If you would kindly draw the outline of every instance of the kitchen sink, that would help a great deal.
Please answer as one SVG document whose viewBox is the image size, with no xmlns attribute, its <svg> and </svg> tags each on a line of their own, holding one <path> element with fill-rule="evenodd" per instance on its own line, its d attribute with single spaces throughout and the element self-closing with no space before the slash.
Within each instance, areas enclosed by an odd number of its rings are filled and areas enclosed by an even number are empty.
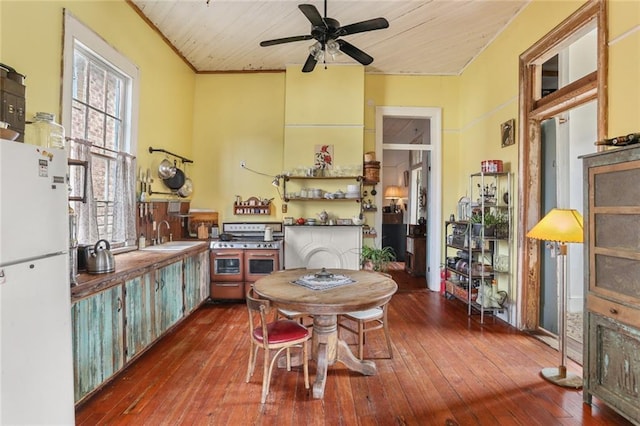
<svg viewBox="0 0 640 426">
<path fill-rule="evenodd" d="M 203 241 L 171 241 L 158 245 L 154 245 L 145 247 L 139 250 L 146 251 L 179 251 L 188 249 L 198 245 L 203 244 Z"/>
</svg>

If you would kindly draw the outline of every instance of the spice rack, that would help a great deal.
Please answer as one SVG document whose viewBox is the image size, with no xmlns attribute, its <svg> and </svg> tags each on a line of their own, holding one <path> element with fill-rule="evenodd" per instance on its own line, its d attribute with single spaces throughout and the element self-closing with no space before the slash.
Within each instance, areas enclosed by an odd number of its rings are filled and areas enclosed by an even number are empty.
<svg viewBox="0 0 640 426">
<path fill-rule="evenodd" d="M 239 202 L 235 202 L 233 207 L 234 215 L 271 215 L 272 207 L 271 200 L 266 203 L 262 202 L 259 198 L 255 197 L 251 197 L 246 200 Z"/>
</svg>

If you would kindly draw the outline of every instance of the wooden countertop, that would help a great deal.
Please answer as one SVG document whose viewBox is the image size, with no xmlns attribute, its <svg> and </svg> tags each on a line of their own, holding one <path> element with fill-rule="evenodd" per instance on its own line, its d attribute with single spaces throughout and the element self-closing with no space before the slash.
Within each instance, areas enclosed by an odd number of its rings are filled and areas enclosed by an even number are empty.
<svg viewBox="0 0 640 426">
<path fill-rule="evenodd" d="M 116 267 L 115 272 L 100 274 L 93 274 L 81 273 L 78 277 L 78 284 L 71 287 L 71 299 L 72 303 L 83 298 L 90 296 L 95 293 L 121 283 L 131 278 L 176 262 L 209 249 L 209 242 L 202 239 L 201 244 L 179 251 L 150 251 L 138 250 L 114 255 Z"/>
</svg>

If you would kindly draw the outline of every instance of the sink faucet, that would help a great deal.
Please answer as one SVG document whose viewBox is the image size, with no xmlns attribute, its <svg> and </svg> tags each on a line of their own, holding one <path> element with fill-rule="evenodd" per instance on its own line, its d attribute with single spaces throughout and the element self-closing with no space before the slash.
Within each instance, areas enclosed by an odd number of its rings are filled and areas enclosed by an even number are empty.
<svg viewBox="0 0 640 426">
<path fill-rule="evenodd" d="M 166 224 L 167 230 L 171 231 L 170 230 L 170 225 L 168 221 L 167 220 L 163 220 L 158 226 L 157 231 L 157 243 L 162 245 L 163 241 L 161 234 L 161 229 L 163 224 Z M 172 235 L 170 232 L 169 237 L 170 235 L 170 240 L 172 239 Z"/>
</svg>

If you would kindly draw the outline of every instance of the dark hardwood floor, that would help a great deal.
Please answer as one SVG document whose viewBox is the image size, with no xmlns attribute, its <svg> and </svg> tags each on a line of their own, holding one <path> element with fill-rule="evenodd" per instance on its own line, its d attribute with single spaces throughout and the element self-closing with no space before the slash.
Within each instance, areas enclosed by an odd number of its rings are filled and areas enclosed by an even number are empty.
<svg viewBox="0 0 640 426">
<path fill-rule="evenodd" d="M 262 371 L 258 366 L 250 383 L 245 383 L 248 354 L 247 314 L 245 304 L 205 304 L 112 381 L 76 410 L 76 422 L 80 425 L 110 424 L 159 425 L 550 425 L 626 425 L 631 424 L 596 399 L 591 407 L 582 403 L 582 391 L 560 388 L 545 381 L 538 375 L 542 367 L 557 366 L 558 354 L 544 343 L 497 320 L 481 325 L 477 316 L 468 317 L 464 306 L 425 289 L 424 278 L 411 278 L 402 271 L 391 270 L 400 288 L 390 303 L 389 322 L 394 354 L 393 359 L 387 359 L 386 345 L 381 331 L 368 334 L 364 355 L 376 360 L 378 371 L 376 376 L 362 376 L 337 363 L 329 369 L 324 400 L 315 400 L 304 387 L 301 369 L 275 370 L 266 404 L 260 405 Z M 581 367 L 570 361 L 568 368 L 581 375 Z M 312 381 L 315 364 L 310 362 Z"/>
</svg>

